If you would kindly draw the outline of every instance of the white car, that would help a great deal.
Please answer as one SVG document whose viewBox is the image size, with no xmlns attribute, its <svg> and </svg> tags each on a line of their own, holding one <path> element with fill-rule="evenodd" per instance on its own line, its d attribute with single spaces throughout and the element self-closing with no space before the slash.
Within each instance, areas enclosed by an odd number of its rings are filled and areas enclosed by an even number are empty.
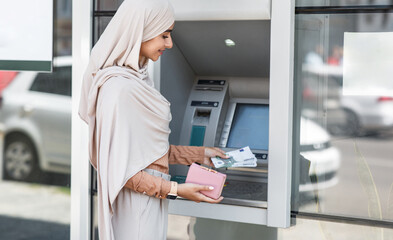
<svg viewBox="0 0 393 240">
<path fill-rule="evenodd" d="M 53 73 L 21 72 L 2 93 L 2 103 L 0 107 L 0 122 L 4 126 L 3 173 L 6 178 L 18 180 L 27 180 L 36 177 L 39 170 L 63 173 L 70 173 L 71 145 L 71 67 L 72 61 L 71 57 L 59 57 L 54 59 L 54 66 Z"/>
<path fill-rule="evenodd" d="M 376 132 L 382 130 L 393 129 L 393 90 L 384 94 L 374 95 L 343 95 L 341 99 L 341 106 L 344 111 L 344 117 L 345 121 L 342 128 L 344 134 L 353 136 L 365 132 Z"/>
<path fill-rule="evenodd" d="M 6 178 L 17 180 L 28 180 L 34 178 L 40 170 L 59 173 L 70 173 L 71 141 L 71 57 L 59 57 L 54 59 L 54 73 L 21 72 L 3 92 L 3 103 L 0 107 L 0 125 L 3 124 L 5 138 L 3 164 L 3 170 Z M 318 189 L 334 185 L 337 181 L 336 173 L 340 165 L 340 155 L 337 149 L 330 145 L 330 137 L 327 131 L 312 121 L 301 118 L 301 129 L 300 150 L 303 157 L 310 161 L 310 169 L 308 174 L 310 178 L 317 181 Z M 309 181 L 301 183 L 301 191 L 310 191 L 316 186 Z"/>
<path fill-rule="evenodd" d="M 318 114 L 317 110 L 321 109 L 328 112 L 327 119 L 331 133 L 354 136 L 370 132 L 377 132 L 382 130 L 393 129 L 393 89 L 373 89 L 372 94 L 369 88 L 359 93 L 359 90 L 346 87 L 345 91 L 352 94 L 343 94 L 342 80 L 343 78 L 343 70 L 342 66 L 333 66 L 325 64 L 317 64 L 315 65 L 305 64 L 302 66 L 303 80 L 303 100 L 302 104 L 303 110 L 303 114 L 311 118 L 316 118 Z"/>
<path fill-rule="evenodd" d="M 338 149 L 331 144 L 331 138 L 327 131 L 312 120 L 303 117 L 301 118 L 300 135 L 300 154 L 306 159 L 310 161 L 308 177 L 305 182 L 301 182 L 299 186 L 299 192 L 311 191 L 317 189 L 324 189 L 335 185 L 338 181 L 337 172 L 341 164 L 341 155 Z"/>
</svg>

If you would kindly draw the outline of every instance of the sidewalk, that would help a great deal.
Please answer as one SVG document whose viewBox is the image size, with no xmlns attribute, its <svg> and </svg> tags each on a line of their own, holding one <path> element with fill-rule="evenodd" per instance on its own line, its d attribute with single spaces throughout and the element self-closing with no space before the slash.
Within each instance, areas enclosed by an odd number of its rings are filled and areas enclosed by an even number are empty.
<svg viewBox="0 0 393 240">
<path fill-rule="evenodd" d="M 0 240 L 68 240 L 70 236 L 70 199 L 69 188 L 65 187 L 51 186 L 41 184 L 6 181 L 0 181 Z M 168 234 L 168 240 L 185 240 L 189 239 L 187 229 L 190 218 L 183 216 L 169 215 Z"/>
<path fill-rule="evenodd" d="M 70 197 L 68 188 L 16 182 L 8 181 L 0 181 L 0 187 L 1 191 L 0 198 L 0 240 L 52 240 L 69 239 L 70 235 Z"/>
</svg>

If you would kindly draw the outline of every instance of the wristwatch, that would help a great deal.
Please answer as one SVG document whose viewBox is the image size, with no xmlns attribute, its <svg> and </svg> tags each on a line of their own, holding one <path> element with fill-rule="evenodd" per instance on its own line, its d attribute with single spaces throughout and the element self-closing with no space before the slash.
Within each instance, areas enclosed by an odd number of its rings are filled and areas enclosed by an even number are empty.
<svg viewBox="0 0 393 240">
<path fill-rule="evenodd" d="M 167 196 L 167 200 L 168 199 L 174 200 L 177 199 L 177 187 L 178 183 L 174 181 L 171 181 L 171 187 L 170 191 Z"/>
</svg>

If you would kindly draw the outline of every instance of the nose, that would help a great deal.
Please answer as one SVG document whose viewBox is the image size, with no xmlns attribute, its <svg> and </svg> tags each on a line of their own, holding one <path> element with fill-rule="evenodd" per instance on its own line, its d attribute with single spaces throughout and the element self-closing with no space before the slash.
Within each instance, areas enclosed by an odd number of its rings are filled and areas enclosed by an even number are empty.
<svg viewBox="0 0 393 240">
<path fill-rule="evenodd" d="M 170 36 L 166 39 L 165 44 L 165 48 L 170 49 L 173 47 L 173 44 L 171 36 Z"/>
</svg>

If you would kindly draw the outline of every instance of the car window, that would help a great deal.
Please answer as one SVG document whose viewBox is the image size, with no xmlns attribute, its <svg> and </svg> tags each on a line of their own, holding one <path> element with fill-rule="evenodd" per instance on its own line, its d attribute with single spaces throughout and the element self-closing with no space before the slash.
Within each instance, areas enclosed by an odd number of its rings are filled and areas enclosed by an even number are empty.
<svg viewBox="0 0 393 240">
<path fill-rule="evenodd" d="M 53 73 L 39 73 L 36 77 L 30 89 L 32 91 L 42 92 L 62 95 L 71 96 L 71 67 L 58 67 L 53 69 Z"/>
</svg>

